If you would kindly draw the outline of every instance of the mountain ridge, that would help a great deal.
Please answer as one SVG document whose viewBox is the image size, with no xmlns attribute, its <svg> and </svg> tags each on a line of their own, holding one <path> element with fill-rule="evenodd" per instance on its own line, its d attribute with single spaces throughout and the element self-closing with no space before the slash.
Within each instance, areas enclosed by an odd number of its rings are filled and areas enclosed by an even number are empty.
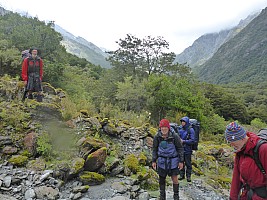
<svg viewBox="0 0 267 200">
<path fill-rule="evenodd" d="M 109 56 L 104 52 L 94 44 L 79 36 L 78 37 L 74 36 L 74 35 L 58 25 L 55 25 L 55 30 L 60 33 L 63 37 L 63 39 L 60 43 L 66 48 L 67 52 L 71 53 L 81 58 L 85 58 L 88 61 L 96 65 L 99 65 L 104 68 L 111 68 L 111 67 L 110 63 L 105 59 Z"/>
<path fill-rule="evenodd" d="M 176 55 L 175 62 L 188 64 L 191 68 L 194 68 L 199 66 L 203 64 L 208 60 L 214 55 L 221 45 L 228 41 L 236 35 L 245 27 L 256 17 L 260 14 L 260 12 L 256 12 L 256 13 L 250 15 L 244 19 L 240 20 L 239 24 L 230 29 L 226 29 L 218 32 L 211 33 L 207 33 L 201 36 L 193 42 L 193 44 L 185 49 L 182 53 Z"/>
<path fill-rule="evenodd" d="M 199 67 L 196 70 L 200 80 L 208 82 L 215 84 L 238 83 L 245 82 L 251 82 L 258 83 L 264 81 L 267 74 L 267 37 L 266 39 L 267 31 L 267 7 L 261 11 L 261 12 L 257 17 L 253 19 L 250 23 L 235 36 L 221 46 L 215 54 L 209 60 Z"/>
</svg>

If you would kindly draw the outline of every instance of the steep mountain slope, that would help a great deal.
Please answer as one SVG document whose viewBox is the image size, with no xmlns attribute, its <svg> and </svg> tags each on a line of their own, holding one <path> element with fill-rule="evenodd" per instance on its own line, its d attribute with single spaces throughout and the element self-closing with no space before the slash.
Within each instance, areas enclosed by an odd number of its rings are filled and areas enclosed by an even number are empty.
<svg viewBox="0 0 267 200">
<path fill-rule="evenodd" d="M 2 16 L 8 13 L 9 12 L 11 12 L 4 9 L 4 8 L 0 6 L 0 16 Z"/>
<path fill-rule="evenodd" d="M 202 36 L 197 39 L 193 44 L 193 45 L 185 49 L 182 53 L 177 55 L 175 60 L 174 62 L 182 63 L 186 63 L 191 67 L 193 68 L 205 63 L 208 59 L 210 59 L 219 48 L 222 44 L 226 42 L 232 38 L 237 34 L 252 21 L 255 17 L 259 15 L 259 12 L 256 13 L 248 16 L 245 20 L 241 20 L 238 25 L 232 28 L 233 29 L 223 30 L 217 33 L 209 33 Z"/>
<path fill-rule="evenodd" d="M 233 38 L 228 41 L 221 46 L 211 59 L 195 70 L 199 75 L 200 80 L 217 84 L 235 82 L 233 83 L 246 82 L 258 82 L 266 80 L 267 70 L 267 7 L 264 10 Z"/>
<path fill-rule="evenodd" d="M 55 24 L 55 30 L 60 33 L 63 37 L 62 45 L 64 45 L 67 51 L 81 58 L 85 58 L 88 61 L 96 65 L 99 65 L 105 68 L 111 68 L 110 62 L 106 61 L 106 57 L 109 56 L 98 47 L 97 46 L 81 37 L 76 37 L 59 26 Z"/>
</svg>

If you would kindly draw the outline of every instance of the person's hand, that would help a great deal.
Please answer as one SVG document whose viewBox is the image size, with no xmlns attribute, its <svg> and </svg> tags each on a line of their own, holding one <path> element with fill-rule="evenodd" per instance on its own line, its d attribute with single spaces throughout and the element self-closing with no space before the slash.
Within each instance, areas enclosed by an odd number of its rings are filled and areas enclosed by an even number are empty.
<svg viewBox="0 0 267 200">
<path fill-rule="evenodd" d="M 26 86 L 27 85 L 27 81 L 24 81 L 24 85 Z"/>
<path fill-rule="evenodd" d="M 152 167 L 155 171 L 157 166 L 156 162 L 152 162 Z"/>
<path fill-rule="evenodd" d="M 178 166 L 179 170 L 182 170 L 184 166 L 184 163 L 183 162 L 179 162 Z"/>
</svg>

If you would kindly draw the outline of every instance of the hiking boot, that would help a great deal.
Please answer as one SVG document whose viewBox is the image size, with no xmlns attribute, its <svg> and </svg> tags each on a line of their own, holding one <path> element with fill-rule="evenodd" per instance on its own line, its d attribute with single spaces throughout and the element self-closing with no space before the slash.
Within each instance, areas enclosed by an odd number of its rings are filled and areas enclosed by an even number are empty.
<svg viewBox="0 0 267 200">
<path fill-rule="evenodd" d="M 191 182 L 191 178 L 187 178 L 187 182 Z"/>
<path fill-rule="evenodd" d="M 28 97 L 28 99 L 33 99 L 33 94 L 29 94 Z"/>
<path fill-rule="evenodd" d="M 178 180 L 182 180 L 186 178 L 184 176 L 180 176 L 178 179 Z"/>
<path fill-rule="evenodd" d="M 173 189 L 174 195 L 173 196 L 174 200 L 179 200 L 179 184 L 173 184 Z"/>
<path fill-rule="evenodd" d="M 160 191 L 160 195 L 159 200 L 166 200 L 166 192 L 164 191 Z"/>
</svg>

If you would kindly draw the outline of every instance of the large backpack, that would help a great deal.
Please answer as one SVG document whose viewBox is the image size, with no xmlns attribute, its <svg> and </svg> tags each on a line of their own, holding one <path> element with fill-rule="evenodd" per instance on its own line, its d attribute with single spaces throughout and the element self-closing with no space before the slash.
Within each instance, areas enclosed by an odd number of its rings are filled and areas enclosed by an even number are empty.
<svg viewBox="0 0 267 200">
<path fill-rule="evenodd" d="M 170 123 L 171 130 L 172 128 L 176 134 L 177 133 L 179 136 L 179 125 L 176 123 Z"/>
<path fill-rule="evenodd" d="M 30 50 L 25 50 L 21 52 L 22 61 L 23 63 L 23 60 L 31 55 L 30 52 Z"/>
<path fill-rule="evenodd" d="M 200 122 L 199 122 L 195 119 L 190 119 L 190 127 L 188 129 L 188 137 L 190 137 L 190 128 L 193 128 L 195 133 L 195 139 L 193 144 L 192 145 L 192 150 L 198 150 L 198 146 L 200 135 L 199 137 L 200 131 Z"/>
<path fill-rule="evenodd" d="M 192 150 L 198 150 L 199 137 L 200 131 L 200 122 L 199 122 L 195 119 L 190 119 L 190 127 L 188 129 L 188 140 L 190 136 L 190 128 L 193 128 L 195 133 L 195 140 L 193 144 L 192 145 Z M 171 128 L 179 135 L 179 125 L 176 123 L 170 123 Z"/>
<path fill-rule="evenodd" d="M 267 175 L 265 169 L 263 167 L 261 162 L 259 158 L 259 150 L 260 146 L 264 143 L 267 143 L 267 128 L 264 128 L 259 131 L 257 135 L 261 138 L 257 143 L 254 149 L 253 154 L 253 158 L 255 162 L 259 168 L 261 172 L 262 172 L 266 179 L 267 181 Z"/>
</svg>

